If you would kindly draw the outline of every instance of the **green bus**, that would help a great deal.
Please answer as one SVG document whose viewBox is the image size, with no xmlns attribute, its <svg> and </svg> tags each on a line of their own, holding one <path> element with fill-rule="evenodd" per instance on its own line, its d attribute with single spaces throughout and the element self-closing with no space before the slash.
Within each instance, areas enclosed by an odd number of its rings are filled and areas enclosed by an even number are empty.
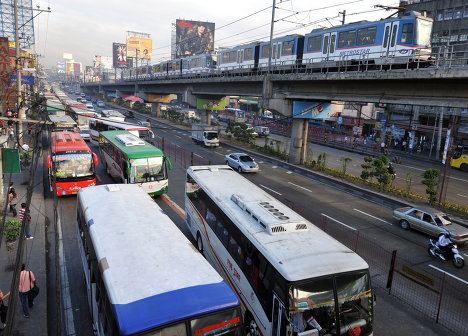
<svg viewBox="0 0 468 336">
<path fill-rule="evenodd" d="M 108 174 L 121 183 L 138 184 L 151 196 L 161 195 L 168 192 L 168 169 L 173 169 L 170 161 L 161 150 L 127 131 L 121 130 L 114 130 L 100 132 L 99 143 L 101 158 Z"/>
</svg>

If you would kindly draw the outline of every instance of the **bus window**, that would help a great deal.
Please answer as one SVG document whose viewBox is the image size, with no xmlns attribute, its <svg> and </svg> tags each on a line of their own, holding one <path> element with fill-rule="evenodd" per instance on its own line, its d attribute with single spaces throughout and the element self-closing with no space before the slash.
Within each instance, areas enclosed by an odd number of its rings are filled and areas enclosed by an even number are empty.
<svg viewBox="0 0 468 336">
<path fill-rule="evenodd" d="M 130 161 L 131 165 L 131 171 L 130 176 L 132 183 L 138 183 L 154 181 L 165 179 L 165 175 L 163 167 L 163 157 L 154 157 L 150 158 L 145 158 L 133 159 Z"/>
<path fill-rule="evenodd" d="M 151 336 L 175 336 L 173 335 L 182 336 L 187 336 L 186 325 L 183 323 L 178 323 L 180 324 L 173 325 L 159 330 L 153 333 L 151 333 Z"/>
<path fill-rule="evenodd" d="M 191 320 L 191 334 L 195 336 L 203 336 L 207 335 L 212 336 L 218 335 L 229 336 L 240 336 L 241 319 L 239 310 L 233 310 L 229 311 L 226 311 L 219 313 L 214 314 L 197 319 Z M 179 335 L 177 334 L 170 334 L 173 335 Z"/>
</svg>

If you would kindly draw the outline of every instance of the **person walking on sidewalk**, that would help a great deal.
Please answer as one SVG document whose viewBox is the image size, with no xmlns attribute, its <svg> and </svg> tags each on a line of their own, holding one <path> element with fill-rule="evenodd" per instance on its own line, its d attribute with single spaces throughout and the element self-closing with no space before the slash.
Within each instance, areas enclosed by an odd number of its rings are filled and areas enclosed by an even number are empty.
<svg viewBox="0 0 468 336">
<path fill-rule="evenodd" d="M 6 319 L 8 308 L 4 303 L 3 301 L 10 295 L 10 292 L 6 293 L 8 294 L 3 294 L 3 293 L 0 289 L 0 312 L 1 326 L 0 330 L 3 330 L 5 327 Z"/>
<path fill-rule="evenodd" d="M 35 285 L 36 280 L 33 272 L 26 270 L 25 264 L 22 264 L 19 281 L 19 286 L 18 290 L 23 312 L 23 316 L 26 318 L 29 318 L 29 309 L 34 305 L 32 297 L 28 293 Z"/>
<path fill-rule="evenodd" d="M 27 216 L 26 214 L 26 219 L 24 222 L 25 228 L 24 233 L 25 231 L 25 238 L 29 240 L 35 238 L 30 235 L 30 227 L 31 217 L 28 212 Z M 21 203 L 21 209 L 18 210 L 18 217 L 22 224 L 25 216 L 26 210 L 26 203 Z"/>
<path fill-rule="evenodd" d="M 16 203 L 18 199 L 18 195 L 16 193 L 14 188 L 11 188 L 9 193 L 8 194 L 8 202 L 10 210 L 11 213 L 12 211 L 13 217 L 15 217 L 17 216 Z"/>
</svg>

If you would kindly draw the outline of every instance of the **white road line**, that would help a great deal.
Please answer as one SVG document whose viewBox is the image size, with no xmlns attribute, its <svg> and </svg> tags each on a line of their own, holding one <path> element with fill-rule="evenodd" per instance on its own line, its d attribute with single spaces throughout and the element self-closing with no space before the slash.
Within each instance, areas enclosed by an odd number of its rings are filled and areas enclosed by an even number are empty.
<svg viewBox="0 0 468 336">
<path fill-rule="evenodd" d="M 279 168 L 276 166 L 272 166 L 273 169 Z"/>
<path fill-rule="evenodd" d="M 463 195 L 461 194 L 457 194 L 457 196 L 459 196 L 463 197 L 468 198 L 468 196 Z"/>
<path fill-rule="evenodd" d="M 389 222 L 374 216 L 362 211 L 357 209 L 352 209 L 358 212 L 363 214 L 380 221 L 390 225 L 391 225 L 393 224 Z"/>
<path fill-rule="evenodd" d="M 160 129 L 160 131 L 164 132 L 168 132 L 166 130 Z"/>
<path fill-rule="evenodd" d="M 468 258 L 468 254 L 463 253 L 463 255 L 467 256 Z"/>
<path fill-rule="evenodd" d="M 352 230 L 356 231 L 357 229 L 350 226 L 327 215 L 323 213 L 321 213 L 321 215 L 336 222 L 337 223 L 338 223 Z"/>
<path fill-rule="evenodd" d="M 257 163 L 263 164 L 264 162 L 265 161 L 260 161 Z"/>
<path fill-rule="evenodd" d="M 286 174 L 292 174 L 292 172 L 291 171 L 287 171 Z"/>
<path fill-rule="evenodd" d="M 298 185 L 291 182 L 287 182 L 290 184 L 302 189 L 312 193 L 314 191 L 311 191 L 311 190 L 304 187 Z"/>
<path fill-rule="evenodd" d="M 268 190 L 281 196 L 282 194 L 265 186 L 260 184 L 260 186 Z"/>
<path fill-rule="evenodd" d="M 194 155 L 199 157 L 202 158 L 204 157 L 198 154 L 194 153 Z"/>
<path fill-rule="evenodd" d="M 216 154 L 224 157 L 225 155 L 221 153 L 217 152 L 213 152 Z"/>
<path fill-rule="evenodd" d="M 468 285 L 468 281 L 464 280 L 449 273 L 439 268 L 434 266 L 431 264 L 428 265 L 428 266 L 437 270 L 448 275 L 449 276 L 464 283 Z"/>
<path fill-rule="evenodd" d="M 180 139 L 181 139 L 181 137 L 177 135 L 173 135 L 176 137 Z"/>
</svg>

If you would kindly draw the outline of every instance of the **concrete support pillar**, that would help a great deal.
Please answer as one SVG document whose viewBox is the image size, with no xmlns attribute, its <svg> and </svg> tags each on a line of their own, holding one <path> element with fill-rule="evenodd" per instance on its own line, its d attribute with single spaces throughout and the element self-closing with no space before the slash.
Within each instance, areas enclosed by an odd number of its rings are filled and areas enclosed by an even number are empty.
<svg viewBox="0 0 468 336">
<path fill-rule="evenodd" d="M 440 113 L 439 117 L 438 130 L 437 142 L 436 151 L 436 157 L 437 159 L 440 158 L 441 145 L 442 137 L 442 130 L 443 122 L 444 110 L 447 108 L 440 108 Z"/>
<path fill-rule="evenodd" d="M 211 125 L 211 112 L 207 110 L 199 110 L 200 123 Z"/>
<path fill-rule="evenodd" d="M 422 106 L 413 106 L 413 112 L 411 117 L 410 126 L 409 133 L 410 131 L 410 138 L 408 144 L 409 149 L 411 150 L 414 148 L 415 132 L 413 129 L 413 125 L 415 125 L 419 123 L 419 114 L 421 107 Z"/>
<path fill-rule="evenodd" d="M 304 124 L 308 124 L 308 119 L 293 119 L 292 126 L 290 146 L 289 155 L 289 163 L 296 164 L 301 164 L 304 159 L 304 154 L 306 151 L 305 145 L 306 141 L 304 141 Z"/>
<path fill-rule="evenodd" d="M 309 119 L 304 119 L 302 135 L 303 142 L 302 143 L 302 148 L 301 155 L 300 164 L 304 164 L 307 160 L 307 152 L 308 136 L 309 122 L 308 124 Z"/>
<path fill-rule="evenodd" d="M 158 118 L 161 116 L 160 103 L 158 102 L 154 103 L 151 103 L 151 114 Z"/>
</svg>

